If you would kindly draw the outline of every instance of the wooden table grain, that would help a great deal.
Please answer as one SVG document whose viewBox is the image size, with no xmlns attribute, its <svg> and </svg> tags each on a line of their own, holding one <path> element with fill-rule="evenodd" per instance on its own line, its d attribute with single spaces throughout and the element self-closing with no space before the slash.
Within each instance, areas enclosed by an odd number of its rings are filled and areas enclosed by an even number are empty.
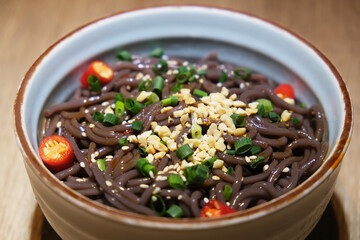
<svg viewBox="0 0 360 240">
<path fill-rule="evenodd" d="M 0 239 L 41 239 L 42 213 L 38 208 L 24 168 L 22 157 L 16 143 L 13 127 L 13 103 L 19 83 L 29 67 L 48 46 L 70 31 L 94 19 L 117 12 L 139 8 L 162 5 L 179 5 L 179 1 L 104 0 L 100 1 L 92 0 L 65 0 L 61 1 L 41 0 L 0 0 L 0 87 L 1 91 L 0 112 L 0 151 L 2 155 L 0 162 L 0 188 L 1 192 L 0 203 Z M 354 110 L 354 128 L 352 140 L 342 165 L 335 191 L 336 203 L 336 211 L 345 216 L 341 221 L 350 239 L 360 239 L 360 157 L 360 131 L 358 122 L 360 111 L 360 99 L 359 95 L 360 85 L 360 0 L 300 0 L 296 1 L 284 0 L 255 0 L 251 1 L 237 0 L 212 1 L 182 1 L 181 4 L 202 5 L 208 5 L 244 11 L 261 17 L 293 30 L 311 42 L 324 53 L 335 65 L 347 84 L 352 98 Z"/>
</svg>

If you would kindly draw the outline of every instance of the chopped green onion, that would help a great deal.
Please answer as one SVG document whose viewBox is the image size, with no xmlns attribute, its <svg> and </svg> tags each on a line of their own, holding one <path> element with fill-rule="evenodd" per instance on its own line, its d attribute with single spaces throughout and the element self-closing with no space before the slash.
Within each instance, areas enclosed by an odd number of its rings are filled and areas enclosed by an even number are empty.
<svg viewBox="0 0 360 240">
<path fill-rule="evenodd" d="M 125 111 L 125 107 L 124 103 L 120 101 L 116 101 L 115 104 L 115 115 L 119 117 L 122 117 L 124 115 Z"/>
<path fill-rule="evenodd" d="M 135 167 L 143 176 L 150 177 L 150 170 L 152 173 L 154 177 L 156 173 L 157 172 L 156 167 L 150 164 L 147 159 L 143 158 L 139 158 L 136 162 Z"/>
<path fill-rule="evenodd" d="M 124 146 L 128 145 L 129 142 L 128 142 L 127 138 L 120 138 L 119 141 L 120 146 Z"/>
<path fill-rule="evenodd" d="M 235 145 L 235 153 L 236 155 L 240 155 L 245 153 L 251 149 L 252 145 L 252 141 L 250 137 L 245 137 L 236 141 L 234 145 Z"/>
<path fill-rule="evenodd" d="M 184 144 L 184 145 L 180 147 L 176 150 L 176 154 L 181 160 L 185 159 L 193 154 L 193 150 L 192 149 L 189 145 L 190 144 Z"/>
<path fill-rule="evenodd" d="M 259 103 L 260 106 L 260 104 L 264 106 L 265 110 L 265 112 L 268 112 L 273 111 L 273 106 L 270 100 L 266 99 L 257 99 L 259 100 L 255 101 Z"/>
<path fill-rule="evenodd" d="M 141 91 L 145 91 L 149 89 L 151 87 L 152 81 L 151 79 L 147 79 L 149 80 L 145 80 L 141 81 L 138 87 L 138 90 Z"/>
<path fill-rule="evenodd" d="M 187 66 L 181 66 L 177 68 L 178 72 L 178 73 L 183 72 L 188 72 L 189 70 Z"/>
<path fill-rule="evenodd" d="M 227 73 L 222 70 L 221 77 L 220 75 L 219 81 L 220 83 L 224 83 L 227 79 L 228 76 Z"/>
<path fill-rule="evenodd" d="M 261 147 L 257 145 L 253 145 L 250 151 L 252 155 L 255 155 L 261 152 Z"/>
<path fill-rule="evenodd" d="M 297 118 L 291 117 L 290 120 L 296 125 L 300 123 L 300 122 Z"/>
<path fill-rule="evenodd" d="M 214 157 L 207 159 L 202 162 L 201 164 L 207 166 L 205 167 L 211 168 L 216 160 L 220 158 L 217 157 Z"/>
<path fill-rule="evenodd" d="M 182 88 L 182 84 L 180 83 L 176 83 L 175 86 L 170 90 L 175 93 L 181 90 Z"/>
<path fill-rule="evenodd" d="M 164 52 L 162 48 L 158 47 L 154 49 L 153 49 L 151 53 L 148 55 L 151 57 L 157 58 L 161 58 Z"/>
<path fill-rule="evenodd" d="M 104 118 L 103 123 L 108 126 L 114 126 L 118 124 L 119 124 L 120 120 L 121 119 L 117 116 L 113 114 L 109 113 L 107 113 Z"/>
<path fill-rule="evenodd" d="M 246 68 L 236 68 L 235 70 L 234 68 L 234 73 L 235 77 L 242 79 L 246 79 L 250 77 L 251 73 L 252 73 L 250 69 Z"/>
<path fill-rule="evenodd" d="M 227 149 L 226 154 L 231 155 L 235 155 L 235 150 L 230 150 L 232 149 L 228 150 Z"/>
<path fill-rule="evenodd" d="M 198 89 L 194 89 L 193 94 L 196 96 L 201 97 L 208 96 L 208 93 L 204 91 Z"/>
<path fill-rule="evenodd" d="M 200 184 L 204 182 L 209 176 L 208 168 L 206 166 L 202 165 L 193 165 L 195 166 L 188 167 L 184 169 L 184 175 L 187 180 L 188 184 Z"/>
<path fill-rule="evenodd" d="M 143 126 L 143 122 L 141 121 L 133 121 L 131 125 L 131 129 L 132 129 L 136 131 L 141 131 Z"/>
<path fill-rule="evenodd" d="M 192 74 L 188 71 L 184 72 L 179 72 L 176 77 L 177 82 L 180 83 L 184 83 L 188 80 L 191 75 Z"/>
<path fill-rule="evenodd" d="M 106 169 L 105 160 L 103 159 L 97 159 L 96 161 L 99 169 L 102 171 L 105 171 Z"/>
<path fill-rule="evenodd" d="M 195 69 L 194 65 L 190 65 L 189 68 L 190 72 L 192 75 L 196 73 L 196 67 Z"/>
<path fill-rule="evenodd" d="M 93 120 L 100 122 L 103 122 L 104 120 L 104 115 L 98 111 L 95 111 L 93 115 Z"/>
<path fill-rule="evenodd" d="M 164 83 L 164 79 L 160 76 L 156 76 L 154 82 L 153 92 L 160 96 L 163 88 Z"/>
<path fill-rule="evenodd" d="M 191 129 L 191 135 L 193 139 L 201 139 L 202 135 L 202 127 L 199 125 L 195 123 L 196 124 L 192 124 Z"/>
<path fill-rule="evenodd" d="M 96 92 L 100 92 L 101 90 L 101 86 L 102 88 L 99 78 L 95 75 L 90 75 L 87 80 L 89 84 L 89 90 Z"/>
<path fill-rule="evenodd" d="M 176 174 L 170 174 L 168 177 L 168 181 L 170 186 L 175 189 L 181 189 L 181 190 L 185 188 L 184 183 L 180 175 Z"/>
<path fill-rule="evenodd" d="M 116 55 L 119 60 L 129 61 L 133 61 L 132 60 L 130 53 L 124 50 L 119 52 L 118 51 L 117 55 Z"/>
<path fill-rule="evenodd" d="M 141 157 L 142 156 L 147 156 L 148 155 L 145 148 L 140 147 L 139 146 L 138 151 Z"/>
<path fill-rule="evenodd" d="M 261 117 L 263 117 L 265 114 L 265 109 L 264 105 L 260 104 L 259 104 L 257 108 L 258 108 L 258 110 L 257 114 Z"/>
<path fill-rule="evenodd" d="M 225 185 L 223 192 L 225 200 L 228 201 L 229 201 L 230 198 L 232 193 L 232 187 L 229 185 Z"/>
<path fill-rule="evenodd" d="M 132 113 L 135 114 L 139 113 L 143 107 L 141 103 L 138 102 L 132 98 L 127 98 L 125 102 L 125 108 Z"/>
<path fill-rule="evenodd" d="M 161 100 L 161 105 L 163 106 L 167 106 L 171 105 L 172 106 L 176 106 L 178 103 L 178 97 L 176 96 L 170 96 L 169 98 Z"/>
<path fill-rule="evenodd" d="M 196 74 L 199 75 L 206 75 L 207 73 L 207 71 L 205 70 L 200 70 L 199 72 L 198 70 Z"/>
<path fill-rule="evenodd" d="M 251 161 L 249 164 L 250 167 L 254 169 L 260 164 L 264 161 L 264 157 L 262 156 L 258 156 L 256 160 Z"/>
<path fill-rule="evenodd" d="M 305 103 L 301 103 L 300 106 L 302 108 L 306 108 L 307 107 Z"/>
<path fill-rule="evenodd" d="M 277 113 L 273 112 L 269 112 L 268 115 L 269 119 L 273 122 L 279 122 L 281 118 Z"/>
<path fill-rule="evenodd" d="M 233 166 L 232 168 L 231 166 L 227 168 L 227 174 L 228 174 L 232 175 L 234 172 Z"/>
<path fill-rule="evenodd" d="M 157 215 L 162 216 L 165 214 L 166 210 L 166 206 L 164 201 L 160 195 L 157 194 L 152 196 L 156 198 L 156 201 L 153 201 L 153 198 L 151 198 L 150 203 L 150 205 L 152 209 Z"/>
<path fill-rule="evenodd" d="M 198 78 L 200 77 L 197 75 L 192 75 L 188 80 L 188 82 L 193 82 Z"/>
<path fill-rule="evenodd" d="M 162 74 L 166 72 L 168 67 L 168 66 L 167 62 L 163 59 L 159 59 L 161 60 L 156 64 L 155 65 L 153 69 L 153 72 L 157 74 Z"/>
<path fill-rule="evenodd" d="M 182 208 L 175 204 L 173 204 L 173 206 L 172 204 L 168 210 L 166 210 L 165 215 L 172 218 L 181 218 L 184 214 L 184 213 L 182 209 Z"/>
<path fill-rule="evenodd" d="M 245 124 L 245 117 L 242 115 L 237 114 L 233 114 L 229 117 L 231 117 L 233 121 L 236 128 L 243 127 Z"/>
<path fill-rule="evenodd" d="M 149 101 L 151 101 L 153 103 L 158 102 L 160 100 L 158 95 L 155 93 L 151 93 L 149 97 L 148 96 Z"/>
<path fill-rule="evenodd" d="M 120 102 L 124 102 L 124 95 L 122 93 L 118 93 L 116 94 L 115 94 L 114 98 L 115 102 L 120 101 Z"/>
</svg>

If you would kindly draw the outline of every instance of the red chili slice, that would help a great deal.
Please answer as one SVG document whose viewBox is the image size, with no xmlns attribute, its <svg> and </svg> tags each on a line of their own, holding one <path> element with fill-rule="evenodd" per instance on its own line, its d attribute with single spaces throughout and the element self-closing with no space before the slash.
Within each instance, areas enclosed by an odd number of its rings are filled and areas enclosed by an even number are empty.
<svg viewBox="0 0 360 240">
<path fill-rule="evenodd" d="M 200 217 L 213 217 L 220 216 L 232 213 L 234 213 L 237 211 L 233 208 L 229 207 L 226 205 L 222 203 L 217 200 L 210 200 L 202 209 L 200 215 Z"/>
<path fill-rule="evenodd" d="M 288 84 L 284 83 L 286 84 L 281 84 L 273 91 L 277 94 L 281 94 L 283 97 L 284 98 L 289 98 L 294 99 L 295 97 L 294 91 L 293 87 L 289 84 Z"/>
<path fill-rule="evenodd" d="M 73 165 L 74 156 L 74 152 L 72 147 L 70 143 L 66 138 L 59 136 L 55 135 L 51 135 L 43 139 L 40 143 L 39 149 L 39 153 L 41 158 L 45 164 L 51 171 L 55 173 L 70 167 Z"/>
<path fill-rule="evenodd" d="M 114 75 L 113 71 L 106 63 L 99 61 L 93 61 L 87 68 L 84 72 L 80 79 L 81 84 L 84 88 L 88 88 L 89 87 L 88 78 L 90 75 L 94 75 L 98 77 L 101 85 L 103 86 L 104 85 L 112 80 Z"/>
</svg>

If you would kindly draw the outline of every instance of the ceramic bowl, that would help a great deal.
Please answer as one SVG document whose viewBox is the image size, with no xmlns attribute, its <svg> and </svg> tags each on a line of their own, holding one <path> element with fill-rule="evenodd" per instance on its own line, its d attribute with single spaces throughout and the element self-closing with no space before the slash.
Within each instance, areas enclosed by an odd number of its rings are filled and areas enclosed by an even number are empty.
<svg viewBox="0 0 360 240">
<path fill-rule="evenodd" d="M 352 108 L 349 94 L 343 80 L 335 68 L 324 55 L 309 43 L 297 35 L 281 27 L 250 15 L 228 10 L 196 6 L 167 6 L 125 12 L 97 20 L 70 33 L 50 47 L 39 57 L 26 74 L 19 88 L 14 107 L 15 127 L 18 143 L 24 158 L 24 163 L 35 195 L 44 214 L 57 233 L 64 239 L 217 239 L 302 239 L 309 234 L 321 216 L 333 192 L 334 183 L 339 171 L 342 158 L 349 143 L 352 127 Z M 162 46 L 168 55 L 196 59 L 203 57 L 215 49 L 218 53 L 221 61 L 241 64 L 262 73 L 279 82 L 289 82 L 295 86 L 298 98 L 308 104 L 319 102 L 325 111 L 329 144 L 330 148 L 324 163 L 312 176 L 292 191 L 265 204 L 232 215 L 209 219 L 185 219 L 175 220 L 144 216 L 120 211 L 94 202 L 65 186 L 46 169 L 38 155 L 39 129 L 42 122 L 42 113 L 44 106 L 52 103 L 64 101 L 79 84 L 77 80 L 86 65 L 95 58 L 110 62 L 115 61 L 114 57 L 117 50 L 126 49 L 134 54 L 147 54 L 155 46 Z"/>
</svg>

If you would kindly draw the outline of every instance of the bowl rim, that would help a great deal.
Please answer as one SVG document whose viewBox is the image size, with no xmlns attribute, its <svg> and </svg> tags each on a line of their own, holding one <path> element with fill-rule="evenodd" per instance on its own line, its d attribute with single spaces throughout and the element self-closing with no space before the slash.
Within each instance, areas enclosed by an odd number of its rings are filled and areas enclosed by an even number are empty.
<svg viewBox="0 0 360 240">
<path fill-rule="evenodd" d="M 122 222 L 130 225 L 135 224 L 144 227 L 176 229 L 186 229 L 191 230 L 210 227 L 214 228 L 222 226 L 225 223 L 230 225 L 251 219 L 255 219 L 269 213 L 280 209 L 286 204 L 303 197 L 302 194 L 307 191 L 311 191 L 319 180 L 338 167 L 345 153 L 350 141 L 353 124 L 353 111 L 350 96 L 344 81 L 334 65 L 329 61 L 327 57 L 308 41 L 298 34 L 278 24 L 261 17 L 241 11 L 232 9 L 202 5 L 159 5 L 143 8 L 138 8 L 117 12 L 104 17 L 98 18 L 83 25 L 70 32 L 58 40 L 45 50 L 29 68 L 19 86 L 14 105 L 14 128 L 18 144 L 23 154 L 25 163 L 30 165 L 31 169 L 36 172 L 37 176 L 53 191 L 64 198 L 64 199 L 90 213 L 117 222 Z M 174 219 L 141 215 L 119 210 L 93 201 L 60 183 L 60 181 L 42 165 L 38 162 L 37 157 L 31 150 L 30 144 L 26 141 L 25 132 L 22 123 L 22 108 L 24 96 L 26 89 L 31 78 L 37 67 L 43 60 L 57 45 L 77 32 L 100 21 L 107 19 L 126 13 L 134 12 L 151 9 L 168 8 L 185 8 L 214 9 L 242 15 L 260 20 L 290 34 L 315 52 L 328 67 L 336 79 L 342 94 L 345 107 L 344 111 L 345 115 L 344 124 L 340 136 L 340 140 L 336 143 L 336 147 L 332 154 L 326 158 L 327 161 L 313 174 L 304 182 L 289 192 L 264 204 L 236 213 L 222 216 L 218 218 L 196 218 Z M 162 223 L 158 226 L 153 222 Z M 126 217 L 133 221 L 126 221 Z"/>
</svg>

